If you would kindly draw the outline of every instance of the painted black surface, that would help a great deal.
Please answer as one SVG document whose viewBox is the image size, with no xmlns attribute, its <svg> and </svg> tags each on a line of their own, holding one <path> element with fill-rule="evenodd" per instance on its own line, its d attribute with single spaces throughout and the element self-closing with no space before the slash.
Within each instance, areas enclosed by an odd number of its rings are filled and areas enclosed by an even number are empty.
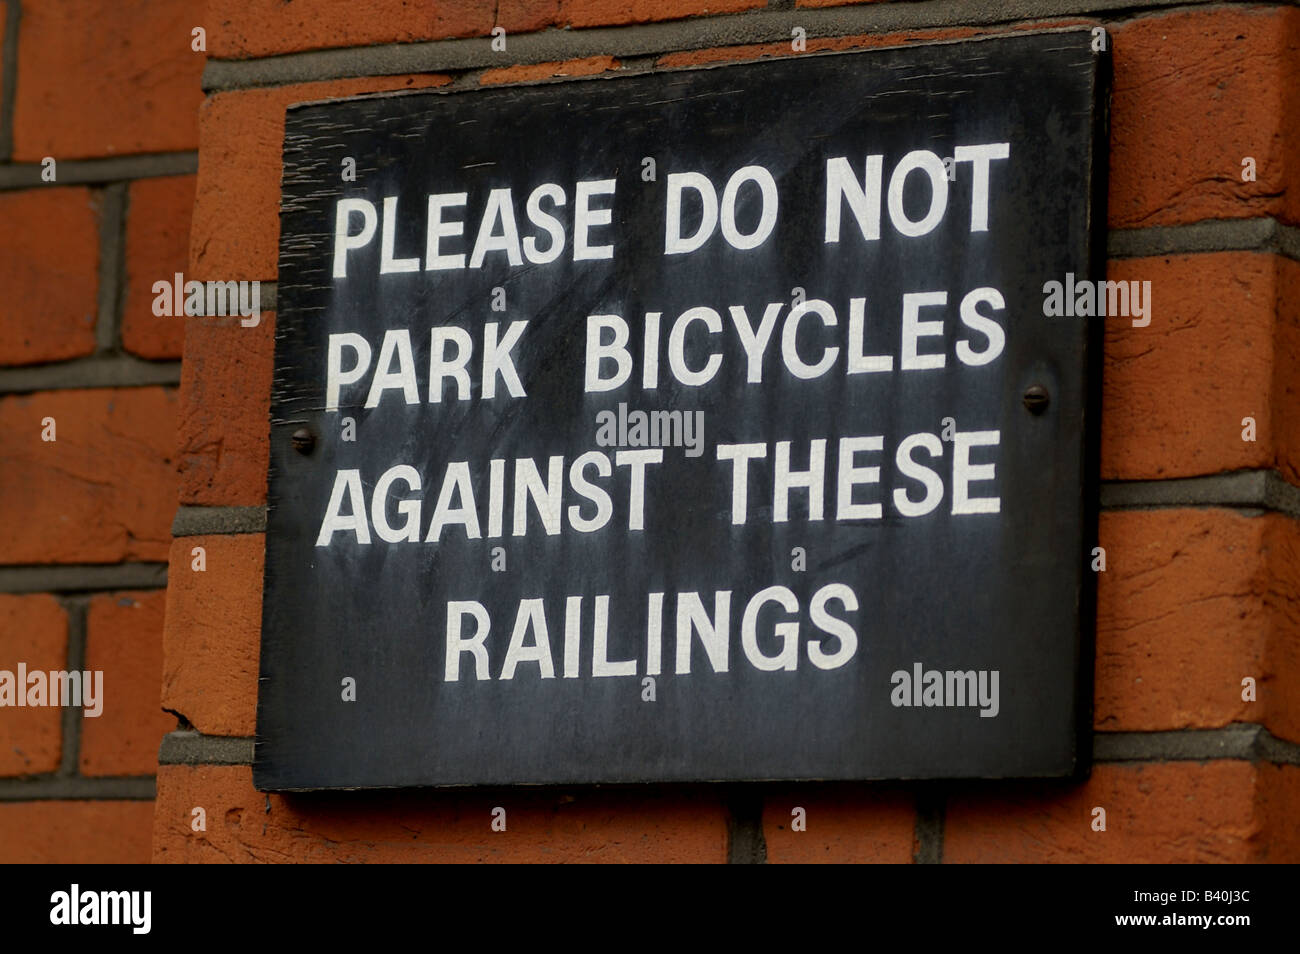
<svg viewBox="0 0 1300 954">
<path fill-rule="evenodd" d="M 1086 771 L 1089 712 L 1100 320 L 1043 318 L 1043 282 L 1103 273 L 1105 63 L 1082 30 L 465 93 L 385 95 L 291 108 L 286 125 L 256 774 L 259 789 L 642 781 L 1064 776 Z M 469 540 L 454 527 L 439 543 L 358 544 L 350 533 L 314 546 L 338 468 L 359 468 L 368 494 L 383 470 L 407 462 L 423 475 L 422 541 L 448 461 L 470 461 L 484 530 L 488 459 L 565 455 L 565 464 L 595 446 L 595 413 L 623 401 L 633 409 L 704 410 L 705 454 L 694 459 L 671 447 L 648 481 L 644 532 L 626 530 L 627 468 L 614 469 L 614 522 L 599 532 L 543 535 L 531 510 L 528 535 L 512 538 L 508 479 L 504 538 Z M 481 269 L 379 275 L 380 238 L 349 256 L 347 278 L 331 278 L 335 205 L 340 197 L 399 197 L 398 256 L 423 256 L 426 194 L 467 191 L 465 253 L 489 188 L 513 186 L 521 233 L 534 234 L 522 211 L 528 192 L 545 181 L 563 186 L 569 227 L 577 179 L 617 178 L 613 225 L 595 236 L 616 246 L 613 259 L 510 267 L 494 253 Z M 883 217 L 880 241 L 863 242 L 847 209 L 839 245 L 822 243 L 825 158 L 883 153 L 886 176 L 907 151 L 1009 141 L 1011 158 L 992 167 L 989 232 L 970 233 L 971 175 L 958 175 L 942 225 L 921 238 L 900 237 Z M 773 525 L 770 470 L 750 474 L 750 522 L 731 525 L 731 469 L 715 459 L 717 443 L 793 440 L 793 464 L 806 467 L 809 439 L 883 434 L 886 452 L 858 460 L 882 467 L 880 486 L 860 488 L 858 502 L 883 501 L 883 519 L 836 523 L 832 452 L 824 521 L 808 522 L 806 495 L 793 494 L 790 522 Z M 796 381 L 778 356 L 783 310 L 758 384 L 749 384 L 726 307 L 742 304 L 755 322 L 768 302 L 789 302 L 793 286 L 834 306 L 841 326 L 800 337 L 844 346 L 850 296 L 867 297 L 866 353 L 894 355 L 893 373 L 845 375 L 843 361 L 817 380 Z M 758 162 L 776 175 L 781 205 L 773 237 L 749 252 L 715 240 L 691 255 L 663 255 L 665 181 L 671 171 L 701 171 L 721 187 L 732 170 Z M 998 515 L 951 516 L 950 444 L 945 446 L 943 505 L 925 517 L 904 518 L 888 504 L 893 487 L 919 488 L 891 476 L 894 446 L 908 433 L 938 432 L 947 416 L 963 431 L 999 429 L 995 480 L 973 490 L 1001 496 Z M 476 373 L 472 401 L 427 404 L 430 325 L 459 324 L 481 348 L 483 323 L 530 321 L 515 358 L 528 397 L 482 400 Z M 360 331 L 377 353 L 385 328 L 410 328 L 422 404 L 408 408 L 395 390 L 365 410 L 365 385 L 346 391 L 339 414 L 323 411 L 327 335 Z M 658 390 L 639 388 L 643 314 L 663 312 L 661 348 L 678 314 L 700 304 L 722 313 L 725 333 L 686 346 L 696 368 L 712 342 L 724 353 L 719 377 L 703 388 L 675 384 L 661 355 Z M 769 585 L 787 585 L 801 602 L 800 656 L 795 672 L 758 672 L 740 649 L 739 619 L 750 596 Z M 889 676 L 918 662 L 939 670 L 1000 670 L 1000 715 L 981 719 L 978 708 L 894 708 Z M 729 672 L 715 673 L 696 639 L 690 674 L 675 675 L 674 593 L 699 592 L 711 610 L 715 590 L 732 590 Z M 851 619 L 860 643 L 849 665 L 825 672 L 808 663 L 808 601 L 830 581 L 851 585 L 861 606 Z M 446 601 L 480 600 L 492 615 L 491 680 L 443 680 Z M 583 394 L 586 316 L 620 313 L 632 328 L 633 381 L 617 391 Z M 944 317 L 944 370 L 899 372 L 899 320 L 904 292 L 947 290 L 950 303 L 921 317 Z M 956 313 L 962 295 L 983 285 L 1002 291 L 1007 350 L 982 368 L 957 363 L 952 348 L 968 335 Z M 509 682 L 497 679 L 520 599 L 544 597 L 556 679 L 525 662 Z M 591 677 L 591 600 L 610 595 L 609 659 L 639 658 L 636 677 Z M 665 592 L 662 670 L 653 702 L 644 702 L 646 593 Z M 584 595 L 581 677 L 562 678 L 565 597 Z M 1021 396 L 1033 384 L 1050 392 L 1048 407 L 1031 414 Z M 317 436 L 309 456 L 293 450 L 290 436 L 305 426 Z M 642 156 L 656 157 L 659 182 L 641 181 Z M 506 548 L 508 572 L 489 571 L 492 547 Z M 340 417 L 356 418 L 357 442 L 340 441 Z M 357 182 L 340 182 L 342 158 L 356 158 Z M 760 616 L 760 635 L 786 614 L 771 606 Z M 357 679 L 357 702 L 341 702 L 342 678 Z M 494 286 L 507 289 L 507 311 L 489 310 Z M 791 570 L 792 547 L 807 550 L 807 572 Z M 908 189 L 908 211 L 919 216 L 920 191 Z M 757 213 L 741 201 L 743 225 Z"/>
</svg>

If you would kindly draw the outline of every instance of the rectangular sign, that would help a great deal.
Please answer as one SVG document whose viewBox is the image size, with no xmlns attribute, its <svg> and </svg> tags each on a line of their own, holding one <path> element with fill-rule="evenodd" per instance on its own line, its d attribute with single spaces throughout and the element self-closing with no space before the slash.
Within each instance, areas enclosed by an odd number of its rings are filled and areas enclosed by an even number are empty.
<svg viewBox="0 0 1300 954">
<path fill-rule="evenodd" d="M 1104 271 L 1105 61 L 1088 29 L 487 90 L 387 94 L 290 108 L 286 126 L 255 781 L 263 789 L 684 781 L 1064 776 L 1087 771 L 1090 701 L 1100 320 L 1064 316 L 1046 300 L 1095 284 Z"/>
</svg>

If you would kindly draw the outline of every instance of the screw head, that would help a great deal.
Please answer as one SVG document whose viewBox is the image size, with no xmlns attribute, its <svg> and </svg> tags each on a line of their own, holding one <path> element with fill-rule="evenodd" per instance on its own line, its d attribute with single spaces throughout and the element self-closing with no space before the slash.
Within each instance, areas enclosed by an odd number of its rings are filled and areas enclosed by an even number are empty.
<svg viewBox="0 0 1300 954">
<path fill-rule="evenodd" d="M 291 438 L 291 443 L 295 451 L 301 454 L 306 455 L 310 454 L 315 445 L 315 437 L 309 429 L 305 428 L 300 428 L 294 432 Z"/>
<path fill-rule="evenodd" d="M 1035 384 L 1026 389 L 1022 398 L 1025 407 L 1033 414 L 1037 415 L 1042 413 L 1047 407 L 1050 401 L 1049 395 L 1045 387 Z"/>
</svg>

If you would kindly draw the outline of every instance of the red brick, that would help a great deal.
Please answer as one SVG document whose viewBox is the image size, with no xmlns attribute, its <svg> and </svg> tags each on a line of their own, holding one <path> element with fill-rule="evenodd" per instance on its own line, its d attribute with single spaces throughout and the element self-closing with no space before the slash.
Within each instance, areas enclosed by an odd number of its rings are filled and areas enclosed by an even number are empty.
<svg viewBox="0 0 1300 954">
<path fill-rule="evenodd" d="M 215 58 L 249 58 L 303 50 L 392 43 L 402 43 L 487 35 L 493 26 L 493 6 L 478 0 L 441 0 L 431 4 L 423 0 L 319 0 L 309 5 L 273 0 L 209 0 L 206 20 L 209 36 L 209 53 Z"/>
<path fill-rule="evenodd" d="M 0 562 L 11 564 L 68 563 L 114 563 L 126 560 L 162 560 L 166 557 L 176 502 L 177 480 L 173 464 L 175 440 L 175 391 L 156 388 L 68 390 L 0 398 L 0 403 L 0 515 Z M 57 441 L 42 441 L 43 418 L 55 419 Z"/>
<path fill-rule="evenodd" d="M 499 25 L 510 34 L 525 33 L 561 25 L 560 10 L 569 0 L 502 0 L 496 7 L 495 25 Z M 503 61 L 509 61 L 509 45 L 506 51 L 499 53 Z"/>
<path fill-rule="evenodd" d="M 1274 458 L 1280 470 L 1293 482 L 1300 482 L 1300 409 L 1300 262 L 1284 258 L 1277 259 L 1276 292 L 1273 308 L 1278 325 L 1273 345 L 1273 363 L 1271 379 L 1273 432 L 1270 436 L 1276 448 Z"/>
<path fill-rule="evenodd" d="M 173 542 L 169 569 L 163 645 L 162 706 L 183 716 L 199 731 L 213 735 L 252 736 L 255 731 L 261 621 L 261 593 L 265 540 L 262 534 L 180 537 Z M 193 548 L 203 547 L 206 570 L 195 571 Z"/>
<path fill-rule="evenodd" d="M 176 718 L 163 712 L 160 706 L 160 682 L 163 665 L 163 617 L 165 591 L 152 591 L 112 593 L 95 596 L 89 603 L 85 669 L 104 672 L 104 701 L 100 717 L 83 718 L 81 730 L 80 774 L 95 776 L 153 775 L 156 771 L 158 749 L 164 734 L 176 728 Z"/>
<path fill-rule="evenodd" d="M 479 82 L 483 85 L 536 81 L 559 77 L 595 75 L 610 70 L 617 70 L 620 66 L 619 62 L 611 56 L 595 56 L 582 59 L 534 64 L 520 65 L 488 70 L 481 75 Z"/>
<path fill-rule="evenodd" d="M 0 365 L 17 365 L 56 361 L 88 355 L 95 350 L 99 251 L 98 227 L 99 197 L 88 188 L 51 188 L 0 194 L 0 285 L 5 291 L 0 303 Z"/>
<path fill-rule="evenodd" d="M 807 37 L 806 48 L 807 53 L 879 48 L 945 40 L 971 38 L 1005 30 L 968 27 L 959 27 L 897 33 L 835 37 Z M 752 60 L 768 57 L 784 57 L 801 55 L 792 49 L 792 40 L 783 40 L 778 42 L 713 48 L 665 54 L 657 60 L 657 66 L 669 68 L 697 66 L 721 62 Z"/>
<path fill-rule="evenodd" d="M 1142 227 L 1218 219 L 1276 215 L 1292 223 L 1300 219 L 1300 189 L 1295 188 L 1300 124 L 1295 91 L 1300 85 L 1300 10 L 1275 7 L 1241 8 L 1216 7 L 1131 20 L 1113 28 L 1114 93 L 1112 97 L 1109 219 L 1112 227 Z M 1257 182 L 1242 182 L 1242 158 L 1249 155 L 1257 160 Z"/>
<path fill-rule="evenodd" d="M 835 37 L 807 37 L 805 52 L 809 53 L 883 48 L 970 38 L 1029 30 L 1051 29 L 1079 25 L 1095 25 L 1097 21 L 1080 18 L 1064 18 L 1055 20 L 1005 26 L 981 27 L 950 27 L 879 34 L 864 34 Z M 665 54 L 656 61 L 662 67 L 687 67 L 715 63 L 802 55 L 792 50 L 792 39 L 777 42 L 713 48 Z M 884 2 L 884 0 L 867 0 L 867 2 Z M 842 0 L 847 3 L 856 0 Z"/>
<path fill-rule="evenodd" d="M 1258 771 L 1258 802 L 1257 809 L 1265 836 L 1260 846 L 1259 862 L 1295 864 L 1300 861 L 1300 813 L 1296 810 L 1300 803 L 1300 766 L 1260 764 Z"/>
<path fill-rule="evenodd" d="M 1261 723 L 1281 737 L 1300 741 L 1300 696 L 1291 690 L 1300 676 L 1300 659 L 1291 636 L 1300 625 L 1300 522 L 1281 515 L 1247 516 L 1225 509 L 1104 512 L 1099 539 L 1107 554 L 1107 570 L 1098 576 L 1098 610 L 1094 725 L 1102 731 L 1149 731 L 1222 727 L 1236 721 Z M 1243 677 L 1257 680 L 1257 701 L 1242 701 Z"/>
<path fill-rule="evenodd" d="M 161 280 L 171 284 L 176 273 L 184 273 L 187 269 L 191 213 L 195 196 L 195 176 L 181 176 L 138 180 L 130 185 L 126 238 L 126 296 L 122 324 L 122 345 L 125 350 L 148 359 L 177 359 L 181 357 L 185 331 L 183 318 L 154 315 L 153 284 Z"/>
<path fill-rule="evenodd" d="M 204 0 L 155 0 L 142 4 L 125 4 L 115 0 L 65 0 L 56 4 L 26 0 L 22 4 L 13 125 L 13 158 L 35 162 L 48 155 L 61 159 L 195 149 L 197 142 L 196 111 L 202 99 L 200 80 L 206 56 L 191 49 L 191 30 L 203 22 Z"/>
<path fill-rule="evenodd" d="M 768 861 L 772 863 L 911 863 L 915 854 L 915 829 L 916 813 L 913 794 L 899 789 L 851 786 L 827 790 L 820 787 L 769 795 L 765 800 L 763 825 Z M 792 830 L 795 807 L 804 809 L 806 830 Z"/>
<path fill-rule="evenodd" d="M 558 9 L 551 25 L 562 27 L 590 27 L 664 21 L 696 16 L 732 13 L 766 6 L 766 0 L 558 0 Z M 500 21 L 509 29 L 512 18 L 527 22 L 528 11 L 543 11 L 556 4 L 553 0 L 506 0 Z"/>
<path fill-rule="evenodd" d="M 1223 253 L 1112 261 L 1107 277 L 1116 281 L 1151 281 L 1150 325 L 1136 328 L 1128 318 L 1105 319 L 1101 468 L 1103 479 L 1152 479 L 1191 476 L 1243 468 L 1276 467 L 1293 482 L 1300 482 L 1300 460 L 1289 454 L 1300 441 L 1300 432 L 1281 437 L 1274 423 L 1273 364 L 1276 341 L 1295 338 L 1295 318 L 1278 319 L 1279 274 L 1295 272 L 1298 264 L 1279 257 L 1252 253 Z M 1242 441 L 1243 418 L 1256 418 L 1257 441 Z M 1293 410 L 1283 418 L 1297 432 Z"/>
<path fill-rule="evenodd" d="M 1256 806 L 1256 788 L 1261 768 L 1246 761 L 1225 761 L 1096 765 L 1090 779 L 1083 785 L 1048 784 L 1033 787 L 1002 785 L 987 789 L 951 792 L 946 803 L 943 860 L 949 863 L 1235 863 L 1261 861 L 1269 854 L 1270 833 Z M 1093 807 L 1105 808 L 1107 831 L 1092 831 Z"/>
<path fill-rule="evenodd" d="M 218 94 L 205 102 L 200 112 L 201 156 L 190 243 L 190 278 L 201 280 L 270 280 L 277 274 L 280 188 L 285 110 L 290 104 L 381 91 L 442 86 L 452 81 L 446 75 L 419 75 L 352 79 Z"/>
<path fill-rule="evenodd" d="M 258 325 L 244 328 L 239 319 L 186 318 L 185 360 L 182 365 L 182 398 L 179 431 L 180 475 L 180 497 L 183 504 L 220 505 L 255 505 L 265 502 L 269 447 L 269 409 L 274 350 L 274 312 L 263 312 Z"/>
<path fill-rule="evenodd" d="M 1300 641 L 1295 637 L 1300 631 L 1300 532 L 1296 521 L 1271 516 L 1260 544 L 1260 553 L 1265 566 L 1263 581 L 1265 605 L 1271 609 L 1271 625 L 1267 653 L 1262 669 L 1263 677 L 1258 682 L 1258 698 L 1263 710 L 1263 718 L 1257 717 L 1251 721 L 1262 721 L 1276 736 L 1300 743 L 1300 694 L 1295 690 L 1300 683 Z"/>
<path fill-rule="evenodd" d="M 489 793 L 467 792 L 345 793 L 315 798 L 269 795 L 254 790 L 248 766 L 160 766 L 153 860 L 157 863 L 236 862 L 497 862 L 520 863 L 569 862 L 693 863 L 726 861 L 727 848 L 726 812 L 716 791 L 653 790 L 556 792 L 531 790 Z M 507 831 L 494 833 L 490 827 L 493 807 L 505 807 Z M 207 831 L 192 831 L 193 808 L 203 807 Z"/>
<path fill-rule="evenodd" d="M 57 671 L 66 669 L 67 621 L 64 611 L 55 599 L 48 595 L 0 595 L 0 669 L 16 675 L 19 662 L 25 663 L 29 671 Z M 62 709 L 56 706 L 0 708 L 0 776 L 32 775 L 56 771 L 60 765 Z"/>
<path fill-rule="evenodd" d="M 0 864 L 144 864 L 149 862 L 154 803 L 150 801 L 34 801 L 30 802 L 0 802 Z"/>
<path fill-rule="evenodd" d="M 211 0 L 208 12 L 210 54 L 218 58 L 248 58 L 315 49 L 416 42 L 463 37 L 487 37 L 497 24 L 507 31 L 507 51 L 500 53 L 504 61 L 509 55 L 509 35 L 556 27 L 562 28 L 633 24 L 736 12 L 766 6 L 766 0 L 502 0 L 494 5 L 476 0 L 443 0 L 430 6 L 411 0 L 320 0 L 308 7 L 276 0 Z"/>
</svg>

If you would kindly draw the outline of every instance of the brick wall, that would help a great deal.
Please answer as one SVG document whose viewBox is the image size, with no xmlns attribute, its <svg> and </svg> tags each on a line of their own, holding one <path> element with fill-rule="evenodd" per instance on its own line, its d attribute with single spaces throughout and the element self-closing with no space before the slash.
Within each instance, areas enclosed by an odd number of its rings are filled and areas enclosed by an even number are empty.
<svg viewBox="0 0 1300 954">
<path fill-rule="evenodd" d="M 152 314 L 151 284 L 184 269 L 194 188 L 203 53 L 191 49 L 191 29 L 203 22 L 203 0 L 58 0 L 0 0 L 0 669 L 102 670 L 104 701 L 99 717 L 84 717 L 79 708 L 0 708 L 0 862 L 108 862 L 149 860 L 158 746 L 177 719 L 161 711 L 159 699 L 167 563 L 177 490 L 176 437 L 183 326 Z"/>
<path fill-rule="evenodd" d="M 850 49 L 1078 23 L 1107 27 L 1114 59 L 1109 212 L 1111 277 L 1152 281 L 1155 312 L 1149 328 L 1111 322 L 1105 341 L 1101 540 L 1108 562 L 1099 584 L 1095 716 L 1097 765 L 1087 783 L 677 787 L 597 793 L 542 791 L 265 796 L 252 787 L 272 327 L 189 325 L 178 408 L 180 491 L 167 594 L 163 702 L 189 725 L 162 744 L 154 838 L 155 861 L 620 860 L 669 861 L 1298 861 L 1300 847 L 1300 394 L 1300 8 L 1277 4 L 1133 3 L 1116 15 L 1105 0 L 1039 0 L 1015 5 L 771 0 L 454 0 L 429 6 L 409 0 L 323 0 L 310 6 L 273 0 L 210 0 L 206 21 L 210 42 L 199 128 L 199 171 L 188 264 L 195 279 L 276 280 L 280 152 L 286 104 L 368 91 L 434 86 L 453 88 L 791 55 L 791 29 L 806 29 L 808 50 Z M 509 833 L 489 832 L 490 809 L 510 805 Z M 493 52 L 486 35 L 497 24 L 507 29 L 507 53 Z M 1242 701 L 1242 678 L 1258 681 L 1258 699 Z M 206 571 L 190 571 L 194 546 L 205 548 Z M 807 811 L 807 831 L 791 831 L 793 808 Z M 1095 807 L 1107 809 L 1107 831 L 1092 830 Z M 1257 441 L 1241 439 L 1246 416 L 1257 420 Z M 1245 156 L 1256 160 L 1256 181 L 1240 178 Z M 190 826 L 194 807 L 205 808 L 207 831 Z"/>
</svg>

